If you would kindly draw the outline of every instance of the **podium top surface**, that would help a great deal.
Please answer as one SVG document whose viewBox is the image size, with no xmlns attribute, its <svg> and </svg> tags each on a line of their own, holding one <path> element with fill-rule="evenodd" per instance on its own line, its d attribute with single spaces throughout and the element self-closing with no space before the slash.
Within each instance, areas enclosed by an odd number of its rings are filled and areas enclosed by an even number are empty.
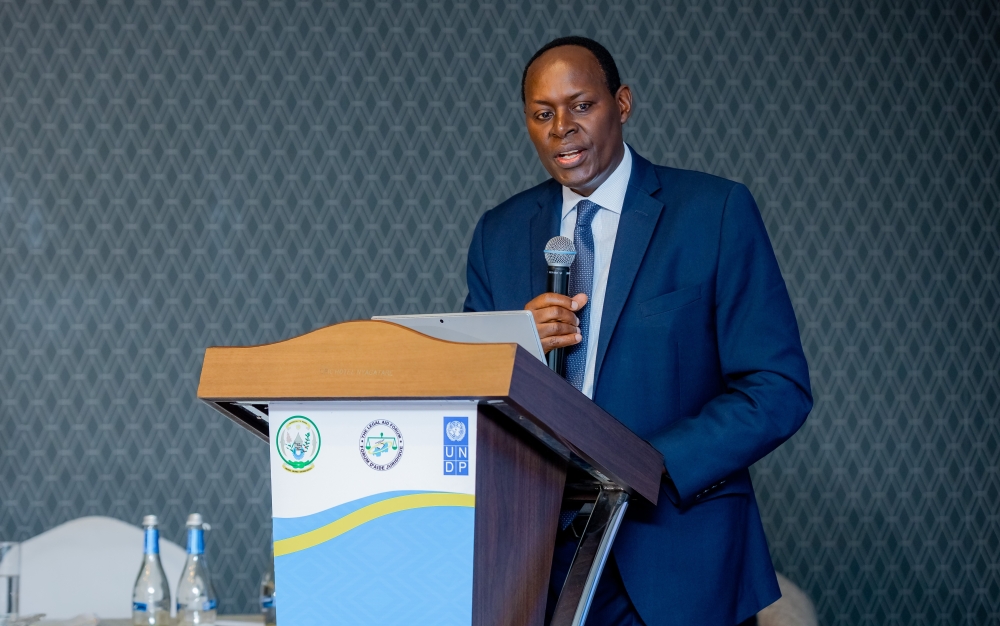
<svg viewBox="0 0 1000 626">
<path fill-rule="evenodd" d="M 255 412 L 252 403 L 269 401 L 445 399 L 472 399 L 491 404 L 518 421 L 535 437 L 566 456 L 579 458 L 615 483 L 630 488 L 655 504 L 657 500 L 663 461 L 659 452 L 516 344 L 466 344 L 435 339 L 395 324 L 382 321 L 353 321 L 332 325 L 283 342 L 247 347 L 211 347 L 206 350 L 197 396 L 267 441 L 269 436 L 264 414 Z"/>
<path fill-rule="evenodd" d="M 517 344 L 466 344 L 434 339 L 395 324 L 379 321 L 353 321 L 332 325 L 282 342 L 248 347 L 210 347 L 206 351 L 198 395 L 202 399 L 306 400 L 357 398 L 423 398 L 504 396 L 508 394 Z"/>
</svg>

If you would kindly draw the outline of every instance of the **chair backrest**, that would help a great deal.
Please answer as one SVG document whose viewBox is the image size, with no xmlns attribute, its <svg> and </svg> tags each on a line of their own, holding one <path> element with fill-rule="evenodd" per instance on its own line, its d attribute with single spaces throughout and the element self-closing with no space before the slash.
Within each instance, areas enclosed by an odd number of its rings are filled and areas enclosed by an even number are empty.
<svg viewBox="0 0 1000 626">
<path fill-rule="evenodd" d="M 778 600 L 758 613 L 758 626 L 819 626 L 814 605 L 803 590 L 779 573 L 777 575 L 781 596 Z"/>
<path fill-rule="evenodd" d="M 27 615 L 44 612 L 51 619 L 63 619 L 86 613 L 92 613 L 106 619 L 131 618 L 131 594 L 142 561 L 143 529 L 113 518 L 92 516 L 79 518 L 56 527 L 24 542 L 21 549 L 20 613 Z M 177 544 L 160 538 L 160 557 L 173 595 L 185 561 L 185 551 Z"/>
</svg>

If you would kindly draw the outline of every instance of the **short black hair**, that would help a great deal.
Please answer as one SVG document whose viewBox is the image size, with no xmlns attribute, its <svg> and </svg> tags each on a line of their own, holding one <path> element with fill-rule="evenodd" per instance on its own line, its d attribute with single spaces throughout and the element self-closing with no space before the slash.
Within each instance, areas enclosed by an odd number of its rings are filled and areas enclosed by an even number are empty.
<svg viewBox="0 0 1000 626">
<path fill-rule="evenodd" d="M 555 39 L 546 44 L 534 54 L 524 67 L 521 84 L 521 95 L 522 103 L 525 103 L 525 84 L 528 71 L 531 65 L 544 53 L 554 48 L 565 46 L 577 46 L 585 48 L 595 56 L 603 72 L 606 84 L 613 97 L 621 86 L 621 82 L 617 66 L 610 52 L 600 43 L 590 38 L 578 36 L 568 36 Z"/>
</svg>

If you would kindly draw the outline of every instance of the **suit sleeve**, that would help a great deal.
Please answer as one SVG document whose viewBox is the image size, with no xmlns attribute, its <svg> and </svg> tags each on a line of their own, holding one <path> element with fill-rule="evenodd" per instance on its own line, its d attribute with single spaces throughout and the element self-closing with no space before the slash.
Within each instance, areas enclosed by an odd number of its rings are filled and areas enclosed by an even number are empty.
<svg viewBox="0 0 1000 626">
<path fill-rule="evenodd" d="M 483 244 L 483 232 L 486 215 L 484 214 L 476 225 L 467 256 L 467 276 L 468 294 L 463 307 L 464 312 L 474 312 L 491 311 L 495 309 L 486 268 Z"/>
<path fill-rule="evenodd" d="M 717 267 L 715 323 L 719 360 L 725 391 L 705 405 L 698 415 L 678 421 L 648 439 L 663 455 L 672 487 L 667 492 L 677 505 L 688 506 L 720 485 L 730 475 L 752 465 L 785 441 L 801 426 L 813 405 L 807 367 L 792 306 L 759 211 L 748 189 L 737 184 L 728 196 L 722 215 Z"/>
</svg>

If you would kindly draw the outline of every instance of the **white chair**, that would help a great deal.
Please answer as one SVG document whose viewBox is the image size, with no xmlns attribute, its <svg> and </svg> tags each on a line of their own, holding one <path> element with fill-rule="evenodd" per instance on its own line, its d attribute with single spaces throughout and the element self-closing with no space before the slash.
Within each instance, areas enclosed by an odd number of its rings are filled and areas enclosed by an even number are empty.
<svg viewBox="0 0 1000 626">
<path fill-rule="evenodd" d="M 759 626 L 819 626 L 814 606 L 804 591 L 779 573 L 777 577 L 782 596 L 779 600 L 757 614 Z"/>
<path fill-rule="evenodd" d="M 131 593 L 142 562 L 143 529 L 113 518 L 92 516 L 79 518 L 56 527 L 24 542 L 21 551 L 20 612 L 25 615 L 44 613 L 48 619 L 64 619 L 83 614 L 93 614 L 106 619 L 131 618 Z M 185 552 L 179 545 L 160 538 L 160 556 L 171 590 L 172 597 L 186 558 Z"/>
</svg>

